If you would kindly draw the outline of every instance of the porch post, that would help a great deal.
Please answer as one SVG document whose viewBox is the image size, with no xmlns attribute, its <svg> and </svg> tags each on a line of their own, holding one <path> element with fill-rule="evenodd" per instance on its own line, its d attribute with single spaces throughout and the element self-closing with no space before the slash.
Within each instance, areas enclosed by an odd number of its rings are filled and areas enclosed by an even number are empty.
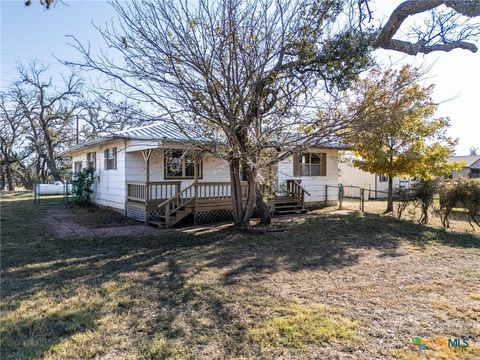
<svg viewBox="0 0 480 360">
<path fill-rule="evenodd" d="M 150 159 L 152 151 L 153 150 L 150 149 L 146 150 L 142 150 L 142 154 L 144 159 L 145 165 L 145 175 L 146 183 L 145 200 L 146 202 L 149 198 L 149 192 L 150 172 Z"/>
<path fill-rule="evenodd" d="M 194 153 L 194 189 L 195 203 L 195 207 L 196 205 L 198 193 L 198 167 L 197 154 Z"/>
<path fill-rule="evenodd" d="M 149 218 L 148 209 L 148 203 L 150 192 L 150 184 L 149 186 L 150 178 L 150 159 L 152 151 L 153 150 L 149 149 L 147 150 L 142 150 L 142 154 L 144 159 L 145 167 L 145 218 L 145 222 L 148 223 L 148 216 Z"/>
</svg>

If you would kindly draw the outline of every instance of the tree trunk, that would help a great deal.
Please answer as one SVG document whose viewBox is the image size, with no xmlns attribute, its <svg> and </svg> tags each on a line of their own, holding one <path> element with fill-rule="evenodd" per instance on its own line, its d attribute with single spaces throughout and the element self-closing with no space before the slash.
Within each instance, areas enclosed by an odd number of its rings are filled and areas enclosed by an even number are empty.
<svg viewBox="0 0 480 360">
<path fill-rule="evenodd" d="M 248 188 L 247 189 L 247 197 L 245 207 L 243 204 L 243 196 L 240 178 L 240 160 L 232 160 L 229 164 L 230 171 L 232 204 L 234 223 L 235 227 L 246 227 L 249 225 L 255 205 L 256 199 L 256 169 L 252 166 L 247 166 L 243 169 L 246 172 Z"/>
<path fill-rule="evenodd" d="M 7 163 L 5 167 L 5 176 L 7 184 L 7 190 L 10 191 L 11 191 L 15 190 L 12 172 L 10 167 L 10 163 Z"/>
<path fill-rule="evenodd" d="M 388 188 L 387 203 L 387 207 L 386 212 L 393 212 L 393 180 L 392 176 L 389 176 L 388 179 Z"/>
<path fill-rule="evenodd" d="M 271 223 L 271 214 L 269 206 L 266 204 L 263 198 L 263 193 L 261 190 L 259 185 L 257 185 L 256 192 L 256 207 L 260 217 L 260 224 L 265 225 L 270 225 Z"/>
<path fill-rule="evenodd" d="M 53 148 L 49 148 L 48 152 L 47 165 L 48 169 L 49 169 L 52 176 L 55 181 L 62 181 L 61 176 L 56 164 Z"/>
<path fill-rule="evenodd" d="M 244 213 L 243 205 L 242 200 L 242 193 L 240 177 L 240 162 L 237 158 L 229 162 L 229 166 L 231 183 L 232 210 L 233 211 L 234 225 L 237 226 L 241 226 L 243 221 Z"/>
<path fill-rule="evenodd" d="M 0 190 L 5 190 L 6 182 L 4 171 L 2 166 L 0 169 Z"/>
<path fill-rule="evenodd" d="M 250 222 L 253 212 L 255 206 L 256 196 L 256 185 L 257 175 L 256 170 L 254 166 L 249 165 L 245 167 L 247 178 L 248 188 L 246 204 L 244 212 L 244 218 L 243 216 L 242 226 L 248 226 Z"/>
</svg>

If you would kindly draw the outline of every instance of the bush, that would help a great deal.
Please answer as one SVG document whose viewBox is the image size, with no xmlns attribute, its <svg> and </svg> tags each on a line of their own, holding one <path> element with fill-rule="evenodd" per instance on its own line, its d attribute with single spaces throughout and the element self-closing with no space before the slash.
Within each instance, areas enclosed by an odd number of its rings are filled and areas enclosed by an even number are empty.
<svg viewBox="0 0 480 360">
<path fill-rule="evenodd" d="M 414 200 L 414 193 L 411 189 L 403 187 L 400 187 L 395 189 L 394 198 L 397 202 L 396 201 L 396 206 L 397 218 L 400 219 L 407 208 Z"/>
<path fill-rule="evenodd" d="M 448 228 L 450 227 L 449 218 L 454 208 L 464 208 L 467 212 L 469 216 L 469 222 L 473 229 L 474 228 L 472 221 L 480 227 L 480 222 L 476 219 L 480 211 L 480 179 L 474 179 L 460 178 L 458 179 L 445 181 L 439 186 L 440 204 L 440 213 L 443 226 Z"/>
<path fill-rule="evenodd" d="M 413 195 L 417 203 L 420 207 L 421 211 L 421 215 L 418 223 L 424 224 L 428 224 L 428 214 L 429 210 L 432 206 L 434 201 L 434 197 L 437 191 L 438 187 L 438 181 L 433 179 L 429 180 L 421 180 L 413 186 Z"/>
<path fill-rule="evenodd" d="M 90 197 L 93 192 L 92 187 L 94 181 L 94 177 L 95 169 L 88 167 L 75 174 L 73 178 L 72 183 L 73 204 L 75 205 L 86 206 L 90 204 Z"/>
<path fill-rule="evenodd" d="M 397 201 L 397 217 L 399 220 L 409 205 L 412 204 L 414 208 L 420 207 L 421 213 L 419 223 L 424 224 L 428 224 L 429 219 L 428 217 L 429 211 L 432 207 L 434 202 L 434 197 L 438 189 L 438 181 L 434 179 L 428 180 L 421 180 L 415 184 L 410 188 L 397 188 L 395 192 L 395 197 Z"/>
</svg>

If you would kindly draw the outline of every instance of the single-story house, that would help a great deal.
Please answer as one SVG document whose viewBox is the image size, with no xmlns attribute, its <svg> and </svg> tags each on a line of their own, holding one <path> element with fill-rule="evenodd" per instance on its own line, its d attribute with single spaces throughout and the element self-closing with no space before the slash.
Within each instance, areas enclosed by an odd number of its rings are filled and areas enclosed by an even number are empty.
<svg viewBox="0 0 480 360">
<path fill-rule="evenodd" d="M 359 188 L 367 189 L 365 196 L 369 198 L 381 199 L 387 197 L 388 187 L 388 176 L 380 174 L 376 174 L 365 171 L 353 165 L 353 159 L 350 153 L 341 152 L 341 159 L 339 162 L 339 182 L 344 188 L 345 196 L 358 197 L 359 195 Z M 394 189 L 400 187 L 404 187 L 409 188 L 415 183 L 415 179 L 408 178 L 394 177 L 392 181 Z"/>
<path fill-rule="evenodd" d="M 480 155 L 470 155 L 468 156 L 452 156 L 447 159 L 451 162 L 463 162 L 465 166 L 461 169 L 452 172 L 452 178 L 466 177 L 469 178 L 480 178 Z"/>
<path fill-rule="evenodd" d="M 198 141 L 186 136 L 171 123 L 159 122 L 151 125 L 118 132 L 76 145 L 64 151 L 62 155 L 72 158 L 72 169 L 74 173 L 86 167 L 95 167 L 95 180 L 92 197 L 93 202 L 98 205 L 113 208 L 139 220 L 159 225 L 171 226 L 192 213 L 196 223 L 220 219 L 231 215 L 230 176 L 228 165 L 225 160 L 211 155 L 198 155 Z M 263 169 L 264 176 L 273 181 L 277 190 L 270 202 L 273 211 L 279 214 L 290 212 L 304 212 L 305 208 L 336 204 L 338 195 L 338 153 L 342 146 L 338 144 L 330 146 L 312 147 L 302 154 L 290 156 L 267 170 Z"/>
</svg>

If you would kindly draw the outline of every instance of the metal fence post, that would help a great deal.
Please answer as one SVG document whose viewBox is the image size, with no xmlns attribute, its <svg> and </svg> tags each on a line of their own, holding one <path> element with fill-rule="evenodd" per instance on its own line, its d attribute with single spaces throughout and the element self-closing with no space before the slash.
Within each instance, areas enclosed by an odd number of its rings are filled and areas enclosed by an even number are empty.
<svg viewBox="0 0 480 360">
<path fill-rule="evenodd" d="M 338 188 L 338 194 L 339 206 L 339 210 L 342 210 L 343 203 L 344 189 L 342 184 L 340 184 Z"/>
<path fill-rule="evenodd" d="M 360 193 L 360 211 L 363 212 L 364 212 L 364 206 L 365 196 L 365 192 L 364 194 L 365 189 L 361 188 Z"/>
</svg>

